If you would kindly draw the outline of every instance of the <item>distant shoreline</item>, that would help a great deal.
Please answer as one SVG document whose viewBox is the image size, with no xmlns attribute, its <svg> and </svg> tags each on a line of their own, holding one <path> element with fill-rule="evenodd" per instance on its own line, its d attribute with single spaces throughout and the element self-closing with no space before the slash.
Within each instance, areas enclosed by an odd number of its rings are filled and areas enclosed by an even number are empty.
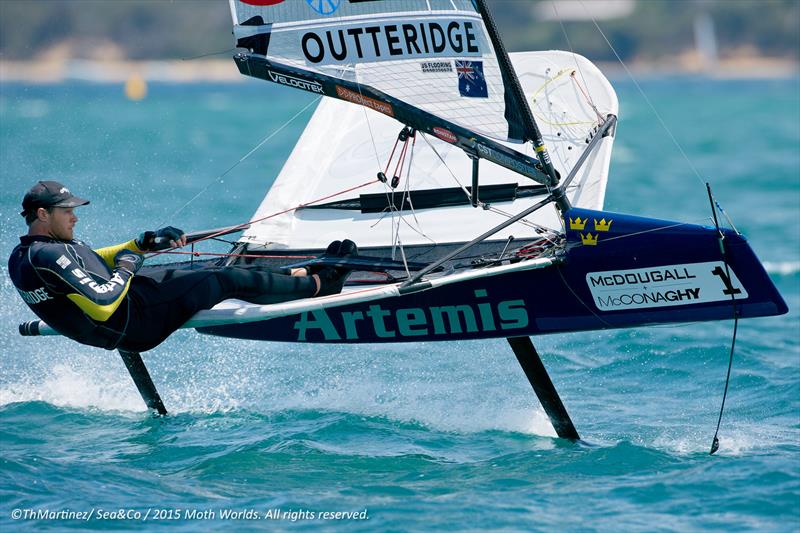
<svg viewBox="0 0 800 533">
<path fill-rule="evenodd" d="M 231 59 L 127 61 L 122 60 L 106 61 L 78 60 L 36 61 L 12 61 L 0 59 L 0 83 L 57 84 L 74 81 L 102 83 L 124 83 L 135 76 L 150 82 L 191 83 L 241 83 L 246 78 L 241 75 Z M 683 61 L 673 62 L 631 62 L 628 66 L 635 75 L 644 77 L 678 75 L 695 75 L 713 78 L 764 79 L 793 77 L 800 75 L 800 63 L 789 59 L 754 57 L 743 57 L 721 61 L 713 68 L 703 68 L 696 63 Z M 618 63 L 598 62 L 598 67 L 609 77 L 618 79 L 626 76 L 624 68 Z"/>
</svg>

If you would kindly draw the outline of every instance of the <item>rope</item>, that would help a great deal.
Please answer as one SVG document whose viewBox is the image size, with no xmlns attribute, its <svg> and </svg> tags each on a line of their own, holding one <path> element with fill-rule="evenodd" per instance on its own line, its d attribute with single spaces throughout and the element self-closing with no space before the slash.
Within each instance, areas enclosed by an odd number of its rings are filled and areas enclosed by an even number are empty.
<svg viewBox="0 0 800 533">
<path fill-rule="evenodd" d="M 523 218 L 518 221 L 518 223 L 530 227 L 535 230 L 537 234 L 548 233 L 548 232 L 552 233 L 554 231 L 549 228 Z M 491 212 L 498 214 L 507 218 L 511 218 L 513 215 L 507 212 L 493 206 L 488 205 L 485 209 Z"/>
<path fill-rule="evenodd" d="M 396 175 L 402 178 L 402 173 L 406 155 L 408 151 L 409 143 L 411 146 L 411 154 L 406 172 L 405 186 L 401 198 L 401 208 L 398 213 L 401 221 L 404 221 L 402 210 L 405 204 L 406 194 L 408 190 L 408 185 L 410 181 L 411 161 L 411 157 L 413 157 L 413 148 L 416 138 L 416 133 L 414 132 L 406 138 L 400 158 L 400 173 Z M 410 278 L 411 274 L 408 267 L 405 253 L 400 235 L 400 224 L 398 224 L 393 240 L 399 244 L 400 255 L 408 277 Z M 415 214 L 414 216 L 415 222 L 418 224 Z M 394 190 L 392 196 L 392 201 L 394 198 Z"/>
<path fill-rule="evenodd" d="M 248 158 L 256 151 L 272 138 L 280 132 L 310 107 L 320 100 L 321 96 L 310 102 L 276 130 L 269 134 L 245 155 L 232 165 L 182 206 L 172 213 L 171 217 L 174 218 L 182 211 L 208 190 L 212 186 L 217 184 L 229 173 Z M 157 226 L 163 226 L 167 221 L 163 221 Z"/>
<path fill-rule="evenodd" d="M 607 44 L 626 73 L 657 119 L 696 177 L 703 186 L 705 183 L 697 169 L 689 158 L 681 145 L 668 127 L 665 122 L 643 90 L 625 63 L 621 58 L 593 16 L 590 15 L 592 22 Z M 579 0 L 585 11 L 583 0 Z"/>
<path fill-rule="evenodd" d="M 401 224 L 404 224 L 417 234 L 435 244 L 434 240 L 424 233 L 421 228 L 412 204 L 410 198 L 409 188 L 416 136 L 419 132 L 406 126 L 399 134 L 385 167 L 384 178 L 389 178 L 385 175 L 390 167 L 401 138 L 405 133 L 405 139 L 398 155 L 398 159 L 391 180 L 392 187 L 388 185 L 389 179 L 383 182 L 388 207 L 383 210 L 383 214 L 371 227 L 373 228 L 383 221 L 387 213 L 391 215 L 391 234 L 392 238 L 391 249 L 392 260 L 396 258 L 396 247 L 400 248 L 401 260 L 406 256 L 400 236 Z M 402 179 L 405 170 L 405 184 L 401 198 L 401 208 L 397 209 L 395 202 L 396 187 Z M 402 211 L 408 196 L 409 202 L 416 227 L 406 220 Z M 394 182 L 395 176 L 397 180 L 396 186 Z M 398 220 L 394 219 L 397 212 Z"/>
<path fill-rule="evenodd" d="M 378 169 L 380 169 L 380 159 L 374 137 L 369 118 L 366 106 L 361 106 L 362 108 L 369 133 Z M 360 82 L 358 78 L 358 71 L 354 69 L 354 77 L 356 85 L 358 89 L 359 95 L 363 102 L 363 95 Z M 344 69 L 341 70 L 344 72 Z"/>
<path fill-rule="evenodd" d="M 422 134 L 423 139 L 433 151 L 456 183 L 461 188 L 468 200 L 471 200 L 471 194 L 459 180 L 433 145 L 431 144 L 426 135 Z M 512 215 L 488 204 L 481 202 L 479 204 L 484 210 L 488 210 L 511 219 L 513 215 Z M 538 231 L 544 230 L 552 233 L 551 229 L 526 220 L 527 219 L 520 219 L 519 224 L 526 225 Z"/>
<path fill-rule="evenodd" d="M 551 83 L 571 71 L 571 76 L 576 84 L 577 86 L 577 82 L 574 78 L 574 70 L 568 69 L 561 69 L 554 77 L 547 79 L 531 97 L 531 103 L 535 105 L 537 96 Z M 590 121 L 555 122 L 547 119 L 543 116 L 537 113 L 534 113 L 538 121 L 553 126 L 569 126 L 578 125 L 593 124 L 596 122 Z M 602 118 L 591 101 L 591 100 L 579 85 L 578 86 L 589 104 L 601 120 Z M 532 109 L 535 109 L 535 106 L 531 105 Z"/>
<path fill-rule="evenodd" d="M 736 306 L 735 291 L 731 289 L 731 302 L 733 310 L 734 327 L 733 331 L 725 385 L 717 424 L 709 455 L 713 455 L 719 448 L 719 442 L 718 435 L 721 423 L 731 375 L 736 338 L 738 327 L 738 314 Z M 712 193 L 710 185 L 706 182 L 706 187 L 714 221 L 718 236 L 720 251 L 725 268 L 727 279 L 731 279 L 730 272 L 725 250 L 724 241 L 724 235 L 720 230 L 715 208 L 715 200 Z"/>
<path fill-rule="evenodd" d="M 230 53 L 236 50 L 236 47 L 230 48 L 225 50 L 198 55 L 189 57 L 181 58 L 182 61 L 188 61 L 206 57 Z"/>
<path fill-rule="evenodd" d="M 561 29 L 571 53 L 577 69 L 584 83 L 588 86 L 586 80 L 575 53 L 564 24 L 558 12 L 556 2 L 552 2 L 551 5 L 556 16 L 556 18 L 559 22 Z M 590 105 L 597 115 L 601 121 L 603 117 L 599 112 L 594 104 L 592 98 L 585 94 Z"/>
<path fill-rule="evenodd" d="M 394 156 L 397 147 L 400 141 L 399 136 L 398 136 L 395 141 L 394 145 L 388 159 L 386 163 L 386 166 L 384 170 L 384 175 L 388 174 L 389 167 Z"/>
<path fill-rule="evenodd" d="M 225 257 L 250 258 L 292 259 L 311 259 L 317 257 L 312 255 L 274 255 L 252 254 L 217 253 L 207 252 L 186 251 L 172 250 L 161 251 L 160 254 L 181 255 L 190 255 L 196 257 L 204 256 Z"/>
<path fill-rule="evenodd" d="M 352 191 L 377 183 L 380 180 L 374 179 L 356 186 L 295 206 L 260 218 L 254 219 L 244 223 L 227 228 L 192 242 L 193 244 L 217 237 L 237 229 L 244 229 L 253 224 L 291 212 L 316 203 L 321 202 Z M 152 258 L 167 252 L 168 251 L 159 251 L 146 256 L 148 258 Z"/>
<path fill-rule="evenodd" d="M 412 142 L 411 153 L 409 157 L 409 163 L 408 172 L 405 183 L 404 189 L 403 196 L 401 200 L 401 205 L 405 205 L 406 201 L 406 197 L 408 200 L 408 204 L 410 208 L 412 215 L 417 226 L 419 227 L 419 221 L 417 218 L 416 214 L 410 194 L 410 170 L 413 164 L 414 150 L 415 145 L 416 141 L 416 134 Z"/>
<path fill-rule="evenodd" d="M 437 243 L 423 232 L 421 228 L 409 197 L 409 202 L 414 220 L 417 225 L 417 227 L 408 222 L 402 213 L 402 209 L 397 210 L 399 220 L 396 226 L 394 217 L 395 209 L 394 199 L 395 189 L 390 190 L 384 181 L 384 192 L 386 196 L 388 207 L 383 210 L 382 214 L 375 223 L 370 226 L 372 229 L 384 220 L 386 214 L 391 214 L 392 220 L 392 248 L 391 257 L 395 260 L 395 243 L 399 241 L 400 224 L 403 223 L 420 236 L 426 239 L 435 245 Z M 409 192 L 408 188 L 410 183 L 410 171 L 413 160 L 414 148 L 417 134 L 422 132 L 414 131 L 413 138 L 411 135 L 403 142 L 407 144 L 411 137 L 411 147 L 406 174 L 405 188 L 401 200 L 401 206 L 405 205 L 405 199 Z M 385 168 L 387 173 L 391 163 L 392 159 L 400 140 L 399 134 Z M 401 249 L 401 256 L 405 252 Z"/>
<path fill-rule="evenodd" d="M 464 185 L 460 182 L 456 176 L 449 167 L 443 158 L 435 147 L 431 144 L 426 135 L 422 132 L 422 137 L 428 145 L 433 151 L 442 164 L 447 170 L 456 183 L 462 190 L 467 198 L 467 199 L 471 200 L 471 195 Z"/>
<path fill-rule="evenodd" d="M 380 160 L 374 135 L 369 118 L 366 106 L 361 106 L 369 134 L 378 170 L 380 173 Z M 392 198 L 387 191 L 387 183 L 383 180 L 384 190 L 389 206 L 391 218 L 392 236 L 395 232 L 395 222 Z M 359 80 L 358 70 L 354 68 L 354 80 L 358 89 L 359 95 L 363 101 L 363 94 L 361 84 Z M 393 149 L 386 166 L 386 169 L 383 173 L 385 178 L 397 144 L 397 140 Z M 392 258 L 394 258 L 394 243 L 392 243 Z M 399 221 L 397 227 L 399 233 Z"/>
<path fill-rule="evenodd" d="M 581 92 L 587 102 L 594 111 L 601 123 L 606 119 L 601 115 L 592 101 L 590 96 L 587 90 L 584 90 L 578 81 L 575 76 L 575 70 L 571 74 L 571 78 L 572 80 Z"/>
<path fill-rule="evenodd" d="M 713 455 L 719 448 L 719 442 L 718 435 L 721 424 L 722 417 L 729 387 L 730 377 L 732 368 L 734 352 L 738 327 L 738 315 L 734 305 L 734 327 L 732 337 L 727 371 L 723 396 L 720 409 L 718 420 L 709 455 Z"/>
</svg>

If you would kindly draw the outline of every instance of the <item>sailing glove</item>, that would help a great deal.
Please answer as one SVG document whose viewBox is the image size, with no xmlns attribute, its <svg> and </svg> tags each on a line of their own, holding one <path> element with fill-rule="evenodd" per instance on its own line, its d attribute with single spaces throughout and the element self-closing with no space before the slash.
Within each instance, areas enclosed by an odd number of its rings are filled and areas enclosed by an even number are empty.
<svg viewBox="0 0 800 533">
<path fill-rule="evenodd" d="M 114 264 L 116 269 L 123 269 L 134 275 L 141 267 L 144 259 L 142 255 L 127 249 L 123 249 L 114 256 Z"/>
<path fill-rule="evenodd" d="M 158 251 L 167 249 L 181 245 L 180 240 L 184 233 L 182 230 L 171 226 L 169 226 L 153 231 L 144 231 L 135 241 L 140 250 L 145 251 Z"/>
</svg>

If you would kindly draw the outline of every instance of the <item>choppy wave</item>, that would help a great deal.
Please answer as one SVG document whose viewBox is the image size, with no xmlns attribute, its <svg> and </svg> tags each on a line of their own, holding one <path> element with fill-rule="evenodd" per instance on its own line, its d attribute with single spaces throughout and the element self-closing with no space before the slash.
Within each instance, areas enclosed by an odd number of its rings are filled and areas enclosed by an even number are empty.
<svg viewBox="0 0 800 533">
<path fill-rule="evenodd" d="M 22 403 L 42 401 L 58 407 L 81 408 L 90 408 L 121 412 L 134 412 L 146 410 L 138 393 L 130 380 L 126 382 L 113 373 L 96 368 L 80 370 L 66 363 L 60 363 L 55 365 L 47 372 L 36 375 L 29 375 L 15 381 L 0 386 L 0 407 L 15 403 Z"/>
<path fill-rule="evenodd" d="M 790 261 L 776 262 L 766 261 L 762 263 L 768 273 L 784 276 L 791 276 L 800 272 L 800 261 Z"/>
<path fill-rule="evenodd" d="M 422 424 L 434 430 L 473 433 L 485 431 L 506 431 L 545 436 L 555 436 L 553 428 L 532 395 L 518 370 L 512 366 L 516 386 L 510 396 L 492 376 L 475 376 L 477 366 L 437 377 L 435 372 L 419 369 L 418 376 L 395 380 L 406 371 L 387 362 L 384 368 L 368 361 L 379 361 L 386 356 L 384 348 L 371 346 L 355 350 L 346 348 L 290 346 L 284 350 L 270 343 L 252 343 L 197 335 L 193 332 L 180 332 L 185 341 L 165 343 L 162 351 L 146 354 L 145 360 L 168 410 L 173 415 L 203 416 L 244 411 L 267 414 L 298 411 L 337 412 Z M 146 408 L 116 353 L 86 349 L 64 338 L 51 338 L 31 355 L 29 368 L 15 370 L 17 378 L 0 384 L 0 406 L 18 403 L 42 401 L 58 407 L 144 414 Z M 446 361 L 455 350 L 443 343 L 435 356 Z M 486 344 L 472 343 L 476 357 L 482 357 Z M 482 387 L 486 396 L 480 402 L 476 396 Z M 462 377 L 470 382 L 462 387 L 457 381 Z M 51 351 L 50 345 L 62 347 L 58 352 Z M 415 357 L 411 350 L 406 357 Z"/>
<path fill-rule="evenodd" d="M 368 508 L 371 516 L 362 531 L 507 530 L 586 528 L 601 530 L 797 530 L 800 493 L 800 367 L 797 313 L 742 322 L 717 456 L 708 456 L 724 383 L 731 327 L 728 322 L 545 336 L 535 342 L 585 445 L 558 440 L 505 340 L 392 346 L 321 346 L 247 342 L 181 332 L 144 358 L 171 416 L 157 419 L 149 416 L 117 353 L 83 347 L 60 337 L 19 337 L 14 324 L 33 317 L 0 268 L 0 495 L 0 530 L 133 527 L 133 523 L 21 523 L 8 518 L 12 506 L 78 510 L 83 501 L 110 507 L 276 507 L 336 511 Z M 237 107 L 218 99 L 219 88 L 162 87 L 137 105 L 119 106 L 119 87 L 23 88 L 3 91 L 0 137 L 9 147 L 0 220 L 2 249 L 10 251 L 24 225 L 18 215 L 20 196 L 35 178 L 69 179 L 94 201 L 80 213 L 80 236 L 91 240 L 137 233 L 209 184 L 220 171 L 241 158 L 248 133 L 262 131 L 278 110 L 302 108 L 308 97 L 274 99 L 280 87 L 243 84 L 232 99 L 266 104 Z M 796 131 L 796 84 L 784 88 L 759 84 L 745 87 L 710 81 L 701 107 L 714 118 L 699 128 L 691 121 L 674 120 L 675 133 L 701 171 L 721 169 L 713 191 L 724 203 L 741 202 L 732 214 L 759 250 L 768 250 L 766 267 L 794 312 L 798 291 L 796 146 L 780 129 Z M 687 200 L 681 180 L 698 183 L 650 131 L 651 122 L 624 112 L 606 201 L 611 210 L 681 220 L 708 216 L 707 198 L 698 194 Z M 225 177 L 225 192 L 214 188 L 172 223 L 191 229 L 236 224 L 258 207 L 254 192 L 265 189 L 303 128 L 297 122 L 280 135 L 285 150 L 266 150 Z M 746 120 L 759 142 L 765 180 L 753 180 L 735 144 L 705 142 L 735 128 Z M 686 97 L 673 85 L 652 83 L 665 114 L 687 108 Z M 169 523 L 178 530 L 236 528 L 236 522 Z M 320 529 L 341 524 L 275 522 L 261 527 Z M 747 98 L 759 102 L 759 114 L 731 114 Z M 166 521 L 137 525 L 158 532 Z M 178 133 L 159 143 L 164 127 Z M 764 197 L 772 200 L 769 211 L 757 208 Z M 622 94 L 622 109 L 630 110 L 630 94 Z M 131 204 L 132 192 L 148 201 Z"/>
</svg>

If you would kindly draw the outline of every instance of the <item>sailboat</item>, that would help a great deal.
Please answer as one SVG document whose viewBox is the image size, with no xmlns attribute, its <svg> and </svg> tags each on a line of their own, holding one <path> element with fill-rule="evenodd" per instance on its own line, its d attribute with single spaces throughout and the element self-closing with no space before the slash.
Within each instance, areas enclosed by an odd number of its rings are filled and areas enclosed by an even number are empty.
<svg viewBox="0 0 800 533">
<path fill-rule="evenodd" d="M 646 218 L 602 210 L 619 110 L 615 90 L 596 66 L 576 53 L 559 51 L 507 53 L 484 0 L 229 0 L 238 52 L 233 59 L 241 74 L 320 96 L 320 103 L 279 175 L 247 225 L 194 233 L 191 241 L 244 230 L 227 258 L 193 262 L 192 269 L 239 262 L 278 265 L 332 264 L 355 270 L 341 294 L 268 305 L 229 300 L 196 315 L 184 326 L 210 335 L 267 341 L 326 343 L 384 343 L 506 338 L 560 437 L 575 440 L 579 436 L 531 340 L 533 335 L 780 315 L 788 308 L 744 237 L 733 229 Z M 121 353 L 148 406 L 162 413 L 167 412 L 138 353 Z M 357 242 L 361 253 L 355 258 L 332 258 L 322 255 L 327 242 L 347 237 Z M 24 334 L 52 333 L 45 323 L 35 322 L 20 326 Z"/>
</svg>

